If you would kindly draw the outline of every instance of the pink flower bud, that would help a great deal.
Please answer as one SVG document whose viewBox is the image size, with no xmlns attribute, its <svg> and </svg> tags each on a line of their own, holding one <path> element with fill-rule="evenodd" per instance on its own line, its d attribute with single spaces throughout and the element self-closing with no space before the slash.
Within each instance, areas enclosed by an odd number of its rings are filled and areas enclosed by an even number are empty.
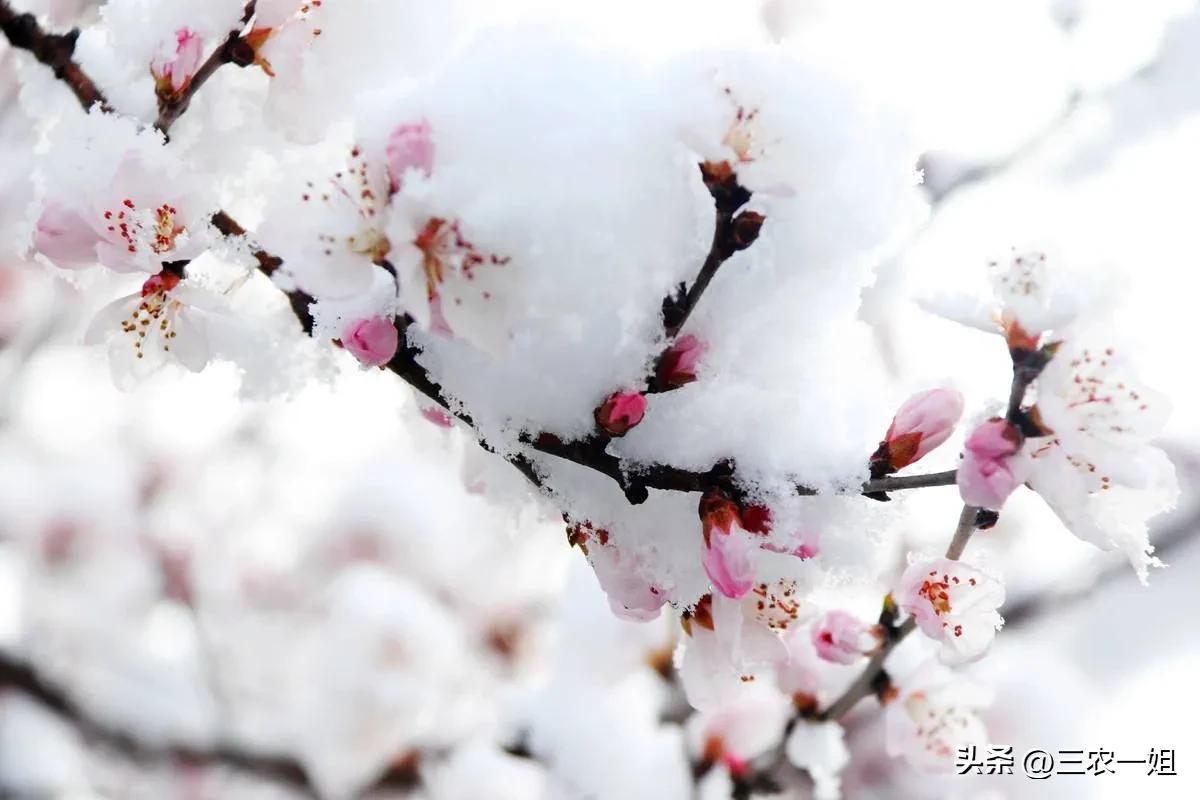
<svg viewBox="0 0 1200 800">
<path fill-rule="evenodd" d="M 919 393 L 909 398 L 899 409 L 872 460 L 873 471 L 878 475 L 890 473 L 908 466 L 923 457 L 948 439 L 962 415 L 964 402 L 961 394 L 955 390 L 940 388 Z"/>
<path fill-rule="evenodd" d="M 382 317 L 373 317 L 354 321 L 348 326 L 342 340 L 344 347 L 349 351 L 365 366 L 381 366 L 387 364 L 396 354 L 399 342 L 397 330 L 389 319 Z"/>
<path fill-rule="evenodd" d="M 391 133 L 386 148 L 386 156 L 393 192 L 400 191 L 406 172 L 411 169 L 419 170 L 427 176 L 431 175 L 435 150 L 431 135 L 431 127 L 427 121 L 400 125 Z"/>
<path fill-rule="evenodd" d="M 451 428 L 453 424 L 453 419 L 450 414 L 441 408 L 436 406 L 428 406 L 422 408 L 420 412 L 425 419 L 438 427 L 447 428 Z"/>
<path fill-rule="evenodd" d="M 67 269 L 93 266 L 97 261 L 97 246 L 102 240 L 92 227 L 78 214 L 58 204 L 50 203 L 45 206 L 37 222 L 34 238 L 34 247 L 58 266 Z"/>
<path fill-rule="evenodd" d="M 185 91 L 201 65 L 203 58 L 203 39 L 188 28 L 182 28 L 177 31 L 174 49 L 166 48 L 151 61 L 150 70 L 155 79 L 158 94 L 177 95 Z"/>
<path fill-rule="evenodd" d="M 957 481 L 963 501 L 969 505 L 998 510 L 1011 493 L 1025 481 L 1025 462 L 1016 457 L 1023 443 L 1023 436 L 1015 426 L 1002 418 L 994 418 L 978 426 L 966 440 L 964 456 L 957 473 Z"/>
<path fill-rule="evenodd" d="M 853 664 L 862 657 L 875 651 L 881 643 L 879 630 L 844 611 L 832 610 L 823 615 L 811 628 L 811 639 L 818 656 L 823 660 L 841 664 Z"/>
<path fill-rule="evenodd" d="M 148 297 L 155 294 L 168 292 L 174 289 L 181 281 L 180 275 L 164 270 L 163 271 L 150 277 L 144 282 L 140 292 L 142 297 Z"/>
<path fill-rule="evenodd" d="M 743 512 L 733 500 L 719 490 L 708 490 L 702 497 L 699 507 L 704 543 L 702 564 L 713 585 L 722 595 L 732 598 L 742 597 L 752 588 L 755 574 L 752 555 L 759 546 L 755 534 L 764 535 L 770 527 L 770 513 L 762 506 L 751 506 L 756 510 L 751 516 L 756 529 L 754 533 L 750 532 L 743 517 Z"/>
<path fill-rule="evenodd" d="M 612 436 L 622 436 L 642 421 L 646 408 L 645 396 L 637 392 L 625 391 L 611 394 L 595 412 L 595 421 L 600 428 Z"/>
<path fill-rule="evenodd" d="M 700 360 L 707 350 L 707 345 L 693 335 L 688 334 L 677 339 L 671 347 L 663 354 L 658 363 L 656 373 L 659 384 L 667 389 L 674 389 L 696 380 L 696 370 Z"/>
</svg>

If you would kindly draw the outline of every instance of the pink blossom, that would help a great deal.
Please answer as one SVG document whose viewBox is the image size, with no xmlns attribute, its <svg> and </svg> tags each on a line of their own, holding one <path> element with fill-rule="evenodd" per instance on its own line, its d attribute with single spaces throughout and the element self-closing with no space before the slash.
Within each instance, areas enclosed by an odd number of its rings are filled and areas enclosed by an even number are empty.
<svg viewBox="0 0 1200 800">
<path fill-rule="evenodd" d="M 618 617 L 633 621 L 648 621 L 658 617 L 662 606 L 667 602 L 662 589 L 642 577 L 642 567 L 636 555 L 622 550 L 616 544 L 607 530 L 595 528 L 588 522 L 572 524 L 568 529 L 569 541 L 583 551 L 609 601 L 610 608 Z"/>
<path fill-rule="evenodd" d="M 600 428 L 612 436 L 622 436 L 642 421 L 647 405 L 645 396 L 638 392 L 630 391 L 620 391 L 611 394 L 595 412 L 595 421 Z"/>
<path fill-rule="evenodd" d="M 919 393 L 909 398 L 897 412 L 874 459 L 887 467 L 888 472 L 899 470 L 915 462 L 930 452 L 948 439 L 962 415 L 964 403 L 962 395 L 955 390 L 940 388 Z"/>
<path fill-rule="evenodd" d="M 422 416 L 428 421 L 439 427 L 446 428 L 452 427 L 453 423 L 453 418 L 447 411 L 435 406 L 427 406 L 422 408 L 420 412 Z"/>
<path fill-rule="evenodd" d="M 677 388 L 696 380 L 696 371 L 700 360 L 708 349 L 706 344 L 693 335 L 689 334 L 678 338 L 659 360 L 656 371 L 658 383 L 665 388 Z"/>
<path fill-rule="evenodd" d="M 702 564 L 714 587 L 726 597 L 737 598 L 744 596 L 752 587 L 755 572 L 751 557 L 757 546 L 743 533 L 739 532 L 728 535 L 719 535 L 712 537 L 710 545 L 705 548 L 702 555 Z"/>
<path fill-rule="evenodd" d="M 986 729 L 978 712 L 991 703 L 991 691 L 961 678 L 935 663 L 929 663 L 917 668 L 914 679 L 900 682 L 899 696 L 887 703 L 885 715 L 886 750 L 893 756 L 901 756 L 919 770 L 930 773 L 947 772 L 953 768 L 955 755 L 959 748 L 970 745 L 983 746 L 988 741 Z"/>
<path fill-rule="evenodd" d="M 931 638 L 944 644 L 942 658 L 949 663 L 975 660 L 984 654 L 1003 622 L 996 609 L 1004 602 L 1004 587 L 998 580 L 962 562 L 942 558 L 911 564 L 902 576 L 896 599 L 897 606 L 913 617 L 921 631 Z"/>
<path fill-rule="evenodd" d="M 110 343 L 110 365 L 116 375 L 146 375 L 169 363 L 178 365 L 194 372 L 202 371 L 210 359 L 209 324 L 225 310 L 223 299 L 166 270 L 148 278 L 138 292 L 117 299 L 97 312 L 85 334 L 85 344 Z"/>
<path fill-rule="evenodd" d="M 204 223 L 187 190 L 187 182 L 180 177 L 167 182 L 160 172 L 143 163 L 139 156 L 129 156 L 121 162 L 103 196 L 71 205 L 55 200 L 47 202 L 38 221 L 34 241 L 38 250 L 58 266 L 66 268 L 80 268 L 99 263 L 117 272 L 160 272 L 163 262 L 192 259 L 204 250 L 204 243 L 191 228 L 203 229 Z"/>
<path fill-rule="evenodd" d="M 396 355 L 399 340 L 398 331 L 390 320 L 384 317 L 378 316 L 351 322 L 348 326 L 342 340 L 346 349 L 365 366 L 373 367 L 386 365 Z"/>
<path fill-rule="evenodd" d="M 49 202 L 44 208 L 37 222 L 34 239 L 34 247 L 58 266 L 70 269 L 94 266 L 98 262 L 97 247 L 103 240 L 88 222 L 79 214 L 55 202 Z"/>
<path fill-rule="evenodd" d="M 842 664 L 851 664 L 876 650 L 881 642 L 881 636 L 878 626 L 871 626 L 845 611 L 835 609 L 825 613 L 811 628 L 811 639 L 818 656 L 827 661 Z"/>
<path fill-rule="evenodd" d="M 744 518 L 742 509 L 720 490 L 709 490 L 702 498 L 699 506 L 704 542 L 702 564 L 714 587 L 725 597 L 741 598 L 753 587 L 755 570 L 752 557 L 755 550 L 759 549 L 759 543 L 755 541 L 755 534 L 764 534 L 769 530 L 770 520 L 769 512 L 754 512 L 748 525 Z"/>
<path fill-rule="evenodd" d="M 203 61 L 203 39 L 187 27 L 176 31 L 174 49 L 166 48 L 151 61 L 150 70 L 155 79 L 157 90 L 160 95 L 177 95 L 186 90 Z"/>
<path fill-rule="evenodd" d="M 964 456 L 957 473 L 957 481 L 963 501 L 969 505 L 998 510 L 1013 491 L 1024 482 L 1028 470 L 1025 462 L 1015 457 L 1022 447 L 1023 437 L 1014 425 L 1001 418 L 993 418 L 979 426 L 966 440 Z"/>
<path fill-rule="evenodd" d="M 400 125 L 391 133 L 386 146 L 386 156 L 393 193 L 403 188 L 404 177 L 409 170 L 418 170 L 428 176 L 432 173 L 435 150 L 431 135 L 431 127 L 427 121 L 423 120 L 417 123 L 408 123 Z"/>
</svg>

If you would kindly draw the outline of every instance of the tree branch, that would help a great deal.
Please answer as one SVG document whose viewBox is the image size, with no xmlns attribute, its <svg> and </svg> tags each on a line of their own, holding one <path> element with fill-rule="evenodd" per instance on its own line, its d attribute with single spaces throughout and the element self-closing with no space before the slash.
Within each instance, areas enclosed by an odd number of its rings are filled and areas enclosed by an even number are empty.
<svg viewBox="0 0 1200 800">
<path fill-rule="evenodd" d="M 92 80 L 73 59 L 75 45 L 79 32 L 75 29 L 65 34 L 48 34 L 39 24 L 35 16 L 29 13 L 17 13 L 6 0 L 0 0 L 0 29 L 13 47 L 30 52 L 38 61 L 51 69 L 57 78 L 69 87 L 84 109 L 89 110 L 98 103 L 105 112 L 112 110 L 103 94 Z"/>
<path fill-rule="evenodd" d="M 194 95 L 221 66 L 231 63 L 244 67 L 254 63 L 255 54 L 253 48 L 241 38 L 241 32 L 254 16 L 257 0 L 248 0 L 238 26 L 231 30 L 227 37 L 202 64 L 184 90 L 177 95 L 159 95 L 159 113 L 154 126 L 169 139 L 169 130 L 176 120 L 186 112 Z"/>
<path fill-rule="evenodd" d="M 151 743 L 94 718 L 60 688 L 40 675 L 35 668 L 0 651 L 0 688 L 19 691 L 58 716 L 75 728 L 88 743 L 111 752 L 129 762 L 146 767 L 182 764 L 222 767 L 252 777 L 286 785 L 303 796 L 315 798 L 321 797 L 305 768 L 298 760 L 288 756 L 253 753 L 227 743 L 207 748 L 166 743 Z M 400 760 L 376 779 L 362 794 L 381 789 L 411 789 L 420 784 L 419 759 L 412 757 Z"/>
</svg>

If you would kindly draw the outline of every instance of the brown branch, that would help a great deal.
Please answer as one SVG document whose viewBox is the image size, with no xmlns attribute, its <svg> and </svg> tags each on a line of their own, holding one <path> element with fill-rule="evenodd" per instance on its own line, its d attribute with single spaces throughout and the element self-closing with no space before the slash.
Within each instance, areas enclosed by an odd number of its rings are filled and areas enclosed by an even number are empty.
<svg viewBox="0 0 1200 800">
<path fill-rule="evenodd" d="M 72 725 L 91 743 L 113 752 L 132 762 L 145 765 L 175 762 L 194 764 L 219 764 L 240 772 L 287 785 L 307 796 L 316 797 L 316 792 L 303 767 L 291 758 L 247 753 L 227 746 L 205 749 L 187 746 L 154 744 L 139 739 L 126 732 L 93 718 L 62 690 L 42 677 L 33 667 L 15 660 L 0 652 L 0 687 L 17 690 L 34 700 Z"/>
<path fill-rule="evenodd" d="M 51 69 L 57 78 L 71 90 L 86 111 L 99 104 L 104 111 L 112 110 L 103 94 L 93 81 L 73 59 L 74 51 L 79 31 L 75 29 L 65 34 L 51 34 L 42 29 L 34 15 L 29 13 L 17 13 L 6 0 L 0 0 L 0 29 L 13 47 L 30 52 L 38 61 Z"/>
<path fill-rule="evenodd" d="M 74 727 L 88 744 L 112 753 L 131 763 L 148 768 L 179 764 L 221 767 L 252 777 L 286 785 L 303 796 L 316 798 L 320 796 L 302 763 L 290 756 L 253 753 L 229 744 L 219 744 L 210 748 L 147 741 L 93 717 L 62 689 L 42 676 L 34 667 L 0 651 L 0 689 L 19 691 Z M 364 794 L 380 789 L 412 789 L 420 783 L 418 758 L 410 757 L 398 761 L 374 781 Z"/>
<path fill-rule="evenodd" d="M 174 122 L 187 111 L 193 97 L 221 66 L 232 63 L 244 67 L 254 63 L 255 55 L 253 48 L 242 38 L 241 32 L 253 17 L 257 0 L 250 0 L 246 5 L 238 26 L 231 31 L 226 38 L 201 65 L 184 90 L 177 94 L 159 94 L 158 102 L 159 113 L 154 126 L 169 139 L 169 131 Z"/>
<path fill-rule="evenodd" d="M 684 326 L 722 264 L 736 253 L 749 247 L 757 238 L 765 219 L 761 214 L 749 211 L 737 213 L 752 198 L 752 193 L 739 183 L 736 173 L 727 162 L 703 162 L 699 166 L 703 180 L 714 200 L 715 221 L 712 241 L 704 262 L 691 286 L 681 283 L 673 294 L 664 299 L 662 305 L 663 331 L 668 343 L 655 361 L 655 370 L 647 382 L 647 392 L 655 393 L 667 391 L 674 387 L 664 385 L 658 378 L 658 365 L 669 350 L 672 342 Z"/>
</svg>

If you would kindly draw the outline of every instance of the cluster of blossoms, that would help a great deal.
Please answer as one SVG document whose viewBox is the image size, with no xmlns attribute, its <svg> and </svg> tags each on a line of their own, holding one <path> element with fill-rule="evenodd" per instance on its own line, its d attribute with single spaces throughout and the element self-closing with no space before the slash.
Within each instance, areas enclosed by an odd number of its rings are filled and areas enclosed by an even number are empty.
<svg viewBox="0 0 1200 800">
<path fill-rule="evenodd" d="M 783 757 L 812 777 L 818 797 L 836 797 L 848 755 L 838 719 L 872 691 L 886 707 L 888 748 L 922 768 L 945 769 L 959 744 L 983 741 L 982 696 L 944 667 L 981 659 L 1003 623 L 1004 584 L 984 566 L 961 560 L 968 536 L 989 527 L 1022 485 L 1039 494 L 1079 538 L 1126 554 L 1143 580 L 1154 563 L 1146 521 L 1172 504 L 1178 492 L 1169 460 L 1150 443 L 1164 422 L 1163 401 L 1128 375 L 1115 348 L 1092 338 L 1095 326 L 1053 290 L 1044 258 L 1025 254 L 995 269 L 995 298 L 981 327 L 1002 334 L 1014 367 L 1013 394 L 1002 414 L 974 417 L 950 478 L 965 504 L 956 540 L 941 558 L 914 552 L 895 576 L 877 562 L 871 504 L 906 486 L 903 472 L 953 441 L 969 402 L 957 389 L 928 387 L 894 408 L 878 397 L 809 397 L 866 354 L 858 312 L 872 264 L 912 202 L 910 146 L 880 133 L 840 86 L 789 58 L 693 54 L 647 78 L 636 69 L 535 37 L 521 60 L 496 40 L 473 46 L 352 121 L 350 133 L 301 149 L 303 168 L 273 176 L 282 187 L 253 236 L 230 222 L 198 167 L 189 174 L 183 147 L 144 130 L 121 138 L 115 169 L 90 193 L 49 181 L 29 244 L 57 268 L 140 274 L 141 286 L 103 307 L 86 334 L 139 374 L 172 362 L 198 373 L 213 359 L 210 333 L 236 319 L 234 296 L 250 279 L 247 271 L 215 293 L 200 256 L 255 262 L 316 338 L 334 342 L 366 368 L 390 368 L 442 406 L 423 412 L 440 429 L 462 420 L 492 457 L 464 482 L 474 492 L 505 486 L 491 469 L 508 460 L 561 516 L 617 616 L 645 623 L 673 614 L 683 630 L 673 660 L 694 715 L 687 721 L 690 755 L 704 781 L 736 785 Z M 299 71 L 323 28 L 324 3 L 263 2 L 229 35 L 227 60 L 275 80 Z M 186 26 L 164 39 L 149 66 L 160 105 L 180 109 L 207 76 L 205 38 Z M 913 630 L 929 659 L 914 675 L 877 681 L 892 650 Z M 848 138 L 812 132 L 809 107 L 821 107 Z M 844 575 L 885 596 L 866 603 L 846 599 Z M 697 218 L 713 218 L 710 250 L 696 249 Z M 854 182 L 882 188 L 860 208 Z M 763 294 L 805 298 L 810 314 Z M 678 108 L 651 112 L 655 99 L 679 96 Z M 609 97 L 627 79 L 650 88 Z M 81 126 L 99 130 L 105 114 L 94 111 Z M 407 594 L 388 590 L 380 602 L 403 604 Z M 789 417 L 762 429 L 769 409 Z M 859 434 L 866 418 L 882 440 Z"/>
</svg>

